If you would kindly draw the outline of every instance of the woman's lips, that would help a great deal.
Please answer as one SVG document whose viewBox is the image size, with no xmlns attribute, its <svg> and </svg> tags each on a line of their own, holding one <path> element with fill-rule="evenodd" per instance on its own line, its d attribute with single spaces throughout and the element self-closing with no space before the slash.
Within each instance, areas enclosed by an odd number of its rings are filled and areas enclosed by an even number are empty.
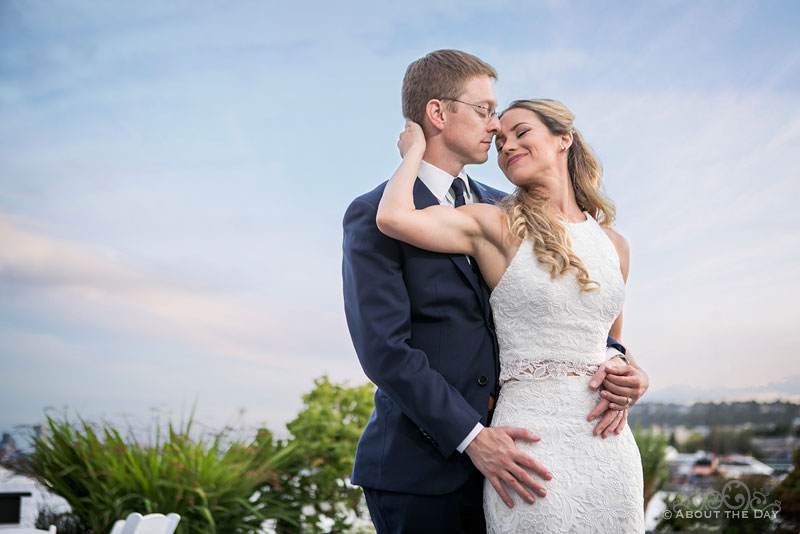
<svg viewBox="0 0 800 534">
<path fill-rule="evenodd" d="M 509 167 L 514 163 L 515 163 L 520 159 L 526 155 L 524 154 L 518 154 L 511 157 L 507 160 L 507 162 L 506 166 Z"/>
</svg>

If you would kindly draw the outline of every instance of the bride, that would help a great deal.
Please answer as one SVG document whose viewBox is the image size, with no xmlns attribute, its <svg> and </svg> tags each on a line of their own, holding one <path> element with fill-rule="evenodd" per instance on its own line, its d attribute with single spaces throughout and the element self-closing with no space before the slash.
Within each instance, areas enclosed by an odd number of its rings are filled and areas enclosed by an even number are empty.
<svg viewBox="0 0 800 534">
<path fill-rule="evenodd" d="M 573 114 L 555 100 L 522 100 L 514 102 L 500 117 L 501 129 L 495 139 L 500 169 L 517 189 L 500 204 L 467 204 L 455 209 L 438 205 L 416 211 L 413 200 L 413 188 L 427 143 L 419 125 L 409 121 L 398 142 L 403 161 L 386 187 L 377 212 L 377 225 L 384 234 L 421 248 L 444 253 L 462 253 L 473 257 L 492 293 L 490 298 L 500 349 L 500 379 L 502 386 L 491 426 L 512 425 L 529 429 L 541 439 L 535 442 L 517 441 L 517 446 L 549 469 L 553 479 L 545 481 L 547 496 L 531 503 L 514 494 L 514 507 L 507 507 L 498 493 L 505 494 L 500 479 L 487 479 L 484 490 L 484 508 L 489 533 L 570 532 L 620 533 L 644 532 L 641 458 L 629 426 L 603 440 L 595 437 L 586 416 L 599 401 L 599 393 L 589 388 L 589 379 L 605 359 L 607 335 L 620 340 L 624 294 L 629 262 L 628 243 L 609 226 L 615 217 L 612 204 L 599 192 L 600 165 L 573 125 Z M 607 392 L 603 395 L 613 402 L 626 403 Z"/>
</svg>

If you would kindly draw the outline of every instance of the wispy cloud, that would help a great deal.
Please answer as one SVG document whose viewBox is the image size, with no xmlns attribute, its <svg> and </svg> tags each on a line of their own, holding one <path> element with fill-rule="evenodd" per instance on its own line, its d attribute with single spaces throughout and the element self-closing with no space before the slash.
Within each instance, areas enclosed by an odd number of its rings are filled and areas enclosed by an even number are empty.
<svg viewBox="0 0 800 534">
<path fill-rule="evenodd" d="M 41 294 L 54 301 L 65 300 L 96 323 L 148 335 L 175 337 L 225 356 L 286 368 L 302 365 L 287 356 L 299 353 L 312 357 L 330 349 L 329 341 L 334 338 L 342 343 L 338 351 L 342 353 L 345 339 L 331 331 L 333 324 L 326 310 L 297 310 L 287 302 L 246 302 L 239 297 L 197 286 L 174 273 L 170 276 L 134 266 L 112 250 L 58 239 L 30 229 L 23 219 L 0 212 L 0 240 L 4 245 L 0 250 L 0 283 L 10 293 L 25 298 L 31 295 Z M 321 333 L 320 337 L 306 335 L 307 321 L 313 323 Z"/>
</svg>

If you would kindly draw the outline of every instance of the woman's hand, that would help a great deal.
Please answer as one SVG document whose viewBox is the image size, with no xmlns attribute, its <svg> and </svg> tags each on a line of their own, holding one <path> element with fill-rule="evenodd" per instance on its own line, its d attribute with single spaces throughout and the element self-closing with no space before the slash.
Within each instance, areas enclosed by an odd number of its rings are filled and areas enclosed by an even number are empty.
<svg viewBox="0 0 800 534">
<path fill-rule="evenodd" d="M 426 147 L 426 141 L 421 126 L 407 118 L 405 130 L 401 133 L 397 144 L 401 157 L 405 159 L 406 155 L 411 155 L 418 156 L 420 160 L 424 154 Z"/>
<path fill-rule="evenodd" d="M 479 263 L 491 256 L 493 261 L 506 261 L 499 249 L 504 234 L 507 230 L 507 218 L 498 206 L 478 202 L 462 206 L 457 209 L 436 204 L 423 209 L 417 209 L 414 200 L 414 188 L 426 148 L 426 143 L 422 128 L 415 122 L 408 120 L 398 142 L 398 148 L 403 159 L 384 189 L 376 215 L 376 225 L 381 232 L 391 238 L 408 243 L 416 247 L 436 252 L 454 254 L 465 254 L 476 258 Z"/>
</svg>

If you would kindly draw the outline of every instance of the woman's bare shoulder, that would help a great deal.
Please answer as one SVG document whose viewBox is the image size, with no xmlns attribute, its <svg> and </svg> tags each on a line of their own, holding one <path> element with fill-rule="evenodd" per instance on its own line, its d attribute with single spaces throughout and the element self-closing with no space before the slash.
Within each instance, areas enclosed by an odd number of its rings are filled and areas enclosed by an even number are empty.
<svg viewBox="0 0 800 534">
<path fill-rule="evenodd" d="M 617 231 L 611 228 L 605 227 L 600 227 L 605 231 L 615 248 L 618 254 L 620 262 L 620 267 L 623 274 L 623 277 L 626 281 L 628 276 L 630 261 L 630 248 L 627 240 Z"/>
<path fill-rule="evenodd" d="M 625 237 L 613 228 L 605 227 L 601 227 L 606 234 L 620 253 L 624 252 L 629 255 L 629 245 Z"/>
</svg>

